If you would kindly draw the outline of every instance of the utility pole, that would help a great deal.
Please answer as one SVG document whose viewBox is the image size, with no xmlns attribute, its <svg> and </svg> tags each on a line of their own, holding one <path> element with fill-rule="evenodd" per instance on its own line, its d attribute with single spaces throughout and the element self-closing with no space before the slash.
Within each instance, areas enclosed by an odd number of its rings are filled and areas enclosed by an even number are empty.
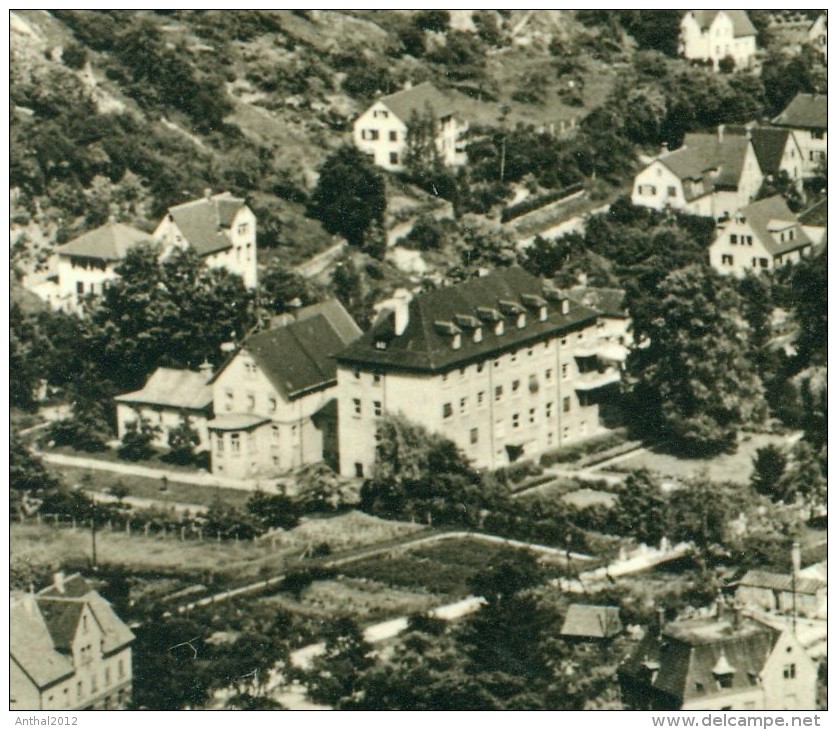
<svg viewBox="0 0 837 730">
<path fill-rule="evenodd" d="M 506 152 L 506 142 L 507 132 L 505 124 L 509 111 L 509 104 L 503 103 L 500 107 L 500 114 L 498 120 L 502 126 L 501 151 L 499 180 L 502 184 L 504 181 L 505 162 Z"/>
<path fill-rule="evenodd" d="M 91 531 L 92 553 L 92 567 L 94 572 L 97 572 L 98 568 L 97 563 L 96 530 L 96 504 L 94 501 L 91 512 Z"/>
</svg>

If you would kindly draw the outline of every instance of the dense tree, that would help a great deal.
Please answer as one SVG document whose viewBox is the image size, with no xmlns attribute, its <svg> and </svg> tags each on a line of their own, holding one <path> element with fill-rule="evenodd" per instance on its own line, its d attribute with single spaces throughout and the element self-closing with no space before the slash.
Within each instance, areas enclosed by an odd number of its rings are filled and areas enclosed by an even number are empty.
<svg viewBox="0 0 837 730">
<path fill-rule="evenodd" d="M 340 618 L 327 628 L 324 641 L 324 653 L 314 659 L 312 669 L 307 672 L 305 679 L 309 694 L 315 701 L 334 706 L 344 697 L 351 697 L 354 693 L 359 674 L 372 666 L 371 647 L 364 638 L 361 630 L 353 620 L 348 618 Z"/>
<path fill-rule="evenodd" d="M 669 511 L 672 528 L 672 539 L 692 541 L 700 548 L 706 548 L 715 545 L 723 544 L 727 536 L 727 528 L 729 521 L 733 516 L 733 507 L 728 490 L 704 477 L 688 480 L 681 488 L 673 491 L 669 498 Z"/>
<path fill-rule="evenodd" d="M 450 13 L 445 10 L 424 10 L 417 11 L 413 17 L 413 21 L 415 26 L 423 30 L 443 33 L 449 29 L 450 25 Z"/>
<path fill-rule="evenodd" d="M 628 475 L 623 486 L 618 495 L 618 508 L 612 511 L 613 530 L 618 534 L 630 536 L 641 542 L 656 546 L 667 533 L 666 500 L 659 481 L 646 470 L 633 471 Z"/>
<path fill-rule="evenodd" d="M 617 13 L 619 21 L 626 31 L 632 35 L 641 49 L 653 49 L 674 57 L 678 52 L 678 42 L 680 35 L 680 29 L 681 11 L 675 10 L 630 10 Z"/>
<path fill-rule="evenodd" d="M 259 304 L 269 312 L 277 314 L 292 310 L 300 306 L 312 304 L 318 300 L 319 294 L 312 283 L 304 277 L 283 265 L 278 259 L 273 259 L 259 276 Z"/>
<path fill-rule="evenodd" d="M 658 305 L 656 315 L 648 324 L 649 346 L 632 352 L 628 359 L 629 381 L 638 426 L 650 437 L 661 439 L 664 446 L 692 454 L 707 455 L 735 446 L 736 432 L 741 426 L 764 420 L 766 410 L 761 383 L 748 356 L 747 330 L 739 319 L 740 299 L 730 283 L 707 269 L 692 266 L 671 273 L 657 288 Z"/>
<path fill-rule="evenodd" d="M 827 250 L 817 256 L 804 259 L 795 266 L 791 285 L 795 318 L 799 327 L 799 335 L 797 340 L 798 366 L 800 370 L 810 364 L 825 364 L 827 352 L 827 283 L 828 279 Z"/>
<path fill-rule="evenodd" d="M 247 510 L 261 521 L 267 529 L 276 528 L 290 529 L 297 525 L 299 521 L 294 501 L 284 494 L 268 494 L 258 489 L 251 496 L 247 503 Z"/>
<path fill-rule="evenodd" d="M 167 441 L 170 451 L 167 457 L 176 463 L 185 464 L 192 463 L 195 458 L 195 448 L 200 444 L 200 436 L 197 430 L 193 427 L 190 417 L 186 412 L 180 414 L 180 422 L 177 426 L 169 430 Z"/>
<path fill-rule="evenodd" d="M 757 450 L 753 463 L 753 472 L 751 476 L 751 483 L 756 492 L 777 501 L 784 498 L 783 489 L 781 485 L 787 465 L 787 459 L 783 450 L 774 445 L 768 445 Z"/>
<path fill-rule="evenodd" d="M 24 442 L 16 433 L 12 432 L 10 441 L 9 464 L 9 488 L 16 491 L 36 493 L 57 487 L 58 481 L 45 467 L 42 460 L 31 452 Z"/>
<path fill-rule="evenodd" d="M 782 499 L 786 502 L 791 502 L 798 499 L 809 504 L 820 506 L 825 504 L 827 500 L 827 484 L 814 450 L 805 440 L 799 442 L 794 446 L 789 466 L 780 483 L 779 489 Z"/>
<path fill-rule="evenodd" d="M 321 221 L 328 232 L 343 235 L 351 245 L 360 246 L 364 243 L 365 234 L 373 222 L 382 223 L 386 204 L 384 180 L 364 154 L 354 147 L 346 145 L 342 147 L 330 156 L 319 169 L 319 179 L 309 204 L 309 214 Z"/>
<path fill-rule="evenodd" d="M 139 417 L 138 419 L 127 423 L 125 431 L 118 449 L 118 454 L 120 458 L 131 461 L 138 461 L 148 459 L 154 455 L 153 440 L 159 435 L 160 427 L 151 423 L 147 418 Z"/>
</svg>

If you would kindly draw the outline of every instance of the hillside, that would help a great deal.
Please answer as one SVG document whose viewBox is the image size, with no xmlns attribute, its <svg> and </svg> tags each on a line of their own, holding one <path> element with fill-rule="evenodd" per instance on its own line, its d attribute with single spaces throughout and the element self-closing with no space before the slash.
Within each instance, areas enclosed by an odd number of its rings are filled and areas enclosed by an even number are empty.
<svg viewBox="0 0 837 730">
<path fill-rule="evenodd" d="M 403 11 L 200 11 L 22 11 L 11 13 L 11 53 L 13 234 L 34 222 L 49 247 L 113 216 L 148 229 L 164 209 L 204 190 L 225 188 L 249 197 L 258 208 L 262 242 L 291 264 L 333 244 L 332 238 L 304 215 L 304 202 L 316 179 L 316 171 L 329 152 L 347 140 L 351 120 L 378 94 L 396 91 L 406 83 L 430 80 L 456 94 L 475 124 L 497 125 L 502 104 L 507 105 L 506 124 L 526 123 L 549 129 L 577 120 L 606 97 L 613 80 L 613 67 L 582 48 L 571 64 L 554 56 L 557 41 L 591 46 L 596 34 L 562 11 L 455 12 L 446 32 L 417 29 L 415 13 Z"/>
</svg>

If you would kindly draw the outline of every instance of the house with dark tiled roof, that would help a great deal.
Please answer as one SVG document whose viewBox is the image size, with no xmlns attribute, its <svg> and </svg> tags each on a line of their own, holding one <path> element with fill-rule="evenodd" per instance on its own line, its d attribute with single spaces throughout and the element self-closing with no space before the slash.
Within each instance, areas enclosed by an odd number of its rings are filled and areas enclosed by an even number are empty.
<svg viewBox="0 0 837 730">
<path fill-rule="evenodd" d="M 686 12 L 681 20 L 679 51 L 686 59 L 711 62 L 715 70 L 719 69 L 720 62 L 727 57 L 733 60 L 735 69 L 746 69 L 751 65 L 756 52 L 756 41 L 757 31 L 745 10 L 691 10 Z"/>
<path fill-rule="evenodd" d="M 120 620 L 109 603 L 78 574 L 66 578 L 62 573 L 56 573 L 53 584 L 36 594 L 13 592 L 10 597 L 10 710 L 47 710 L 126 709 L 131 697 L 132 677 L 131 645 L 135 637 L 128 626 Z"/>
<path fill-rule="evenodd" d="M 212 379 L 214 417 L 207 425 L 212 445 L 212 470 L 215 474 L 242 479 L 276 475 L 299 466 L 324 461 L 336 465 L 337 453 L 337 429 L 335 404 L 336 366 L 333 358 L 360 336 L 361 330 L 336 299 L 297 310 L 292 321 L 248 336 Z"/>
<path fill-rule="evenodd" d="M 618 607 L 581 604 L 571 604 L 567 611 L 561 631 L 561 636 L 566 639 L 589 641 L 606 641 L 612 639 L 622 633 L 623 628 Z"/>
<path fill-rule="evenodd" d="M 56 248 L 57 272 L 51 289 L 42 288 L 37 291 L 54 309 L 82 314 L 84 298 L 93 295 L 100 296 L 111 281 L 119 277 L 114 270 L 131 249 L 143 245 L 154 245 L 151 235 L 133 227 L 111 220 L 111 221 Z"/>
<path fill-rule="evenodd" d="M 209 267 L 224 268 L 233 273 L 239 274 L 248 288 L 256 288 L 257 281 L 256 217 L 244 200 L 226 192 L 213 195 L 208 190 L 204 197 L 169 208 L 152 236 L 164 246 L 164 255 L 175 248 L 190 248 L 199 254 Z"/>
<path fill-rule="evenodd" d="M 389 170 L 401 170 L 404 166 L 404 156 L 407 149 L 408 125 L 418 118 L 432 122 L 436 135 L 435 141 L 440 158 L 447 166 L 460 166 L 467 161 L 463 138 L 468 129 L 468 124 L 457 110 L 452 97 L 440 91 L 431 82 L 424 82 L 378 99 L 355 120 L 353 127 L 353 140 L 356 147 L 370 156 L 375 165 Z"/>
<path fill-rule="evenodd" d="M 819 174 L 818 170 L 827 160 L 827 94 L 809 93 L 798 93 L 784 110 L 771 121 L 774 126 L 791 130 L 795 136 L 802 152 L 804 165 L 803 173 L 806 178 Z"/>
<path fill-rule="evenodd" d="M 747 125 L 740 126 L 730 125 L 725 127 L 725 133 L 732 134 L 749 135 L 760 170 L 766 179 L 773 179 L 781 172 L 786 173 L 789 179 L 793 181 L 801 192 L 803 176 L 803 154 L 795 136 L 790 130 L 779 127 L 761 126 L 752 123 Z"/>
<path fill-rule="evenodd" d="M 171 430 L 181 427 L 184 418 L 197 433 L 200 440 L 196 447 L 198 451 L 208 450 L 209 446 L 207 423 L 212 418 L 213 393 L 210 381 L 212 377 L 212 366 L 205 362 L 200 372 L 162 367 L 155 370 L 141 389 L 115 397 L 118 437 L 122 439 L 132 423 L 142 418 L 160 429 L 151 444 L 159 448 L 168 448 L 168 440 Z"/>
<path fill-rule="evenodd" d="M 429 430 L 453 440 L 476 467 L 493 469 L 600 433 L 599 402 L 621 380 L 618 368 L 605 365 L 598 356 L 597 312 L 519 268 L 510 267 L 448 287 L 394 299 L 381 309 L 371 329 L 337 356 L 340 468 L 345 476 L 364 476 L 375 463 L 377 422 L 384 415 L 402 413 Z"/>
<path fill-rule="evenodd" d="M 722 124 L 715 133 L 686 133 L 682 146 L 674 151 L 664 151 L 636 175 L 631 198 L 634 204 L 659 210 L 672 209 L 719 219 L 727 218 L 735 211 L 755 199 L 765 177 L 760 165 L 750 134 L 727 134 Z"/>
<path fill-rule="evenodd" d="M 787 625 L 768 623 L 738 610 L 724 608 L 715 615 L 675 621 L 667 625 L 650 628 L 632 655 L 617 671 L 623 702 L 627 708 L 638 710 L 816 710 L 816 689 L 817 667 Z"/>
<path fill-rule="evenodd" d="M 795 262 L 813 253 L 813 243 L 796 217 L 790 210 L 782 196 L 776 195 L 755 202 L 738 210 L 730 219 L 718 227 L 716 237 L 709 249 L 710 264 L 720 273 L 742 276 L 748 271 L 755 273 L 760 271 L 773 269 Z"/>
</svg>

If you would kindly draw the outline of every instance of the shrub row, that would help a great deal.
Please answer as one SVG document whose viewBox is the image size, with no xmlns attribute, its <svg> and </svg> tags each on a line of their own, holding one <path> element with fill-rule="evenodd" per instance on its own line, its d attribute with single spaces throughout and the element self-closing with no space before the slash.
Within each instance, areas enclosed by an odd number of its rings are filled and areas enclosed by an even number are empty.
<svg viewBox="0 0 837 730">
<path fill-rule="evenodd" d="M 504 208 L 501 213 L 501 223 L 505 223 L 510 221 L 581 191 L 585 188 L 582 183 L 574 183 L 558 190 L 541 195 L 525 199 L 519 203 Z"/>
<path fill-rule="evenodd" d="M 577 444 L 548 451 L 541 456 L 540 464 L 545 467 L 558 463 L 566 463 L 579 461 L 582 457 L 598 453 L 622 444 L 625 440 L 626 436 L 624 429 L 619 429 L 589 439 Z"/>
</svg>

